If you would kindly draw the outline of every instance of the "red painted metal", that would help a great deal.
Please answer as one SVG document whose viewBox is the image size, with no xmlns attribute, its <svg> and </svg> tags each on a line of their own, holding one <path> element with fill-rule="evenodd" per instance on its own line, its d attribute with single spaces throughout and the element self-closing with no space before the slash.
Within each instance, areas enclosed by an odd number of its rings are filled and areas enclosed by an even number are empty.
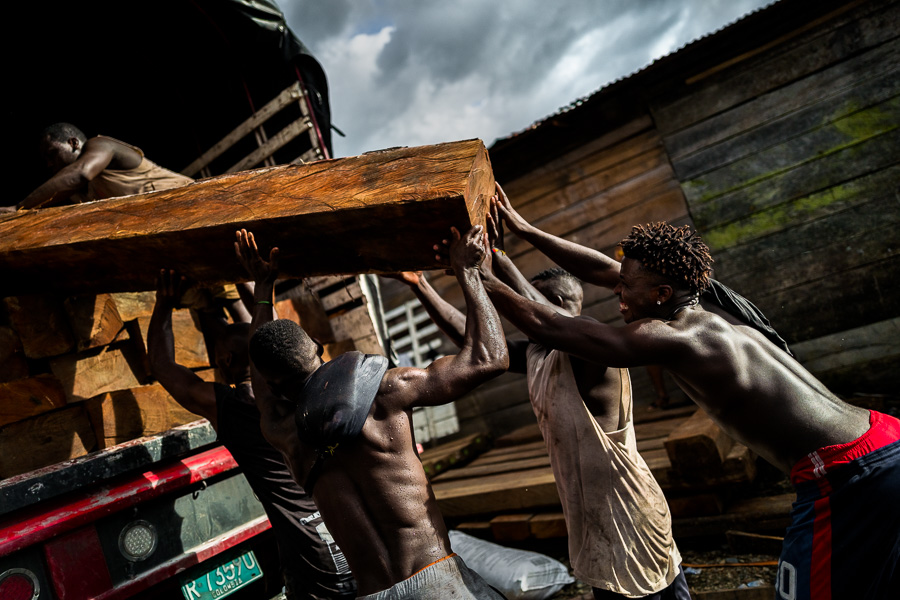
<svg viewBox="0 0 900 600">
<path fill-rule="evenodd" d="M 131 478 L 121 483 L 101 486 L 90 493 L 81 493 L 43 505 L 37 505 L 0 522 L 0 557 L 69 531 L 107 515 L 236 468 L 237 464 L 225 447 L 216 447 L 160 468 Z"/>
<path fill-rule="evenodd" d="M 22 573 L 7 573 L 5 572 L 0 575 L 0 597 L 4 600 L 33 600 L 35 589 L 35 584 L 32 578 L 26 574 Z"/>
<path fill-rule="evenodd" d="M 309 98 L 309 92 L 305 85 L 299 69 L 296 65 L 295 68 L 295 73 L 298 80 L 304 91 L 304 100 L 308 108 L 310 120 L 313 125 L 317 138 L 319 146 L 325 159 L 330 159 L 331 157 L 328 148 L 325 146 L 323 137 L 318 123 L 316 119 L 312 104 Z"/>
<path fill-rule="evenodd" d="M 174 576 L 181 572 L 237 545 L 269 529 L 271 525 L 266 517 L 262 516 L 254 520 L 217 537 L 194 549 L 191 553 L 179 556 L 158 566 L 151 571 L 143 573 L 128 581 L 99 595 L 92 596 L 92 600 L 118 600 L 126 598 Z"/>
<path fill-rule="evenodd" d="M 112 588 L 112 581 L 106 563 L 98 533 L 94 526 L 79 529 L 53 539 L 44 546 L 44 552 L 49 570 L 49 578 L 59 598 L 70 600 L 87 600 Z"/>
</svg>

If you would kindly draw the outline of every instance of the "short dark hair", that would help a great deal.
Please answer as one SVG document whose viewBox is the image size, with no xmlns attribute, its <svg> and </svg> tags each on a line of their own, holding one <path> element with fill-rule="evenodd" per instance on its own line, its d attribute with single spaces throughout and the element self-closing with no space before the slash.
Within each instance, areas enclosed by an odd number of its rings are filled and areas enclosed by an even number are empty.
<svg viewBox="0 0 900 600">
<path fill-rule="evenodd" d="M 64 122 L 60 122 L 47 126 L 42 132 L 41 139 L 48 138 L 52 141 L 61 143 L 66 141 L 72 137 L 76 137 L 83 143 L 87 140 L 86 136 L 77 126 Z"/>
<path fill-rule="evenodd" d="M 545 281 L 555 279 L 571 283 L 573 285 L 580 287 L 582 286 L 581 281 L 576 277 L 564 269 L 558 266 L 546 269 L 540 272 L 531 278 L 530 282 Z"/>
<path fill-rule="evenodd" d="M 711 265 L 713 261 L 708 247 L 697 233 L 692 231 L 687 225 L 677 228 L 665 222 L 658 222 L 651 224 L 634 226 L 630 234 L 620 243 L 625 257 L 638 260 L 646 270 L 663 276 L 677 286 L 681 286 L 690 290 L 692 294 L 699 294 L 707 289 L 712 272 Z"/>
<path fill-rule="evenodd" d="M 278 319 L 264 324 L 259 327 L 250 340 L 249 349 L 250 358 L 257 367 L 262 366 L 265 370 L 280 373 L 287 373 L 308 372 L 311 358 L 315 356 L 317 348 L 315 344 L 302 328 L 296 323 L 287 319 Z"/>
</svg>

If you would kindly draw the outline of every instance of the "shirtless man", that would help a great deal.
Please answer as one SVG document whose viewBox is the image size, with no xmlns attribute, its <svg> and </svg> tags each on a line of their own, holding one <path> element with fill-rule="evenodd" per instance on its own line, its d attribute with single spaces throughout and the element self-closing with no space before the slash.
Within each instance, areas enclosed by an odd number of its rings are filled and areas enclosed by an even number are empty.
<svg viewBox="0 0 900 600">
<path fill-rule="evenodd" d="M 287 600 L 327 600 L 356 598 L 356 587 L 339 548 L 334 545 L 311 496 L 293 480 L 280 453 L 263 439 L 260 427 L 260 414 L 256 407 L 251 387 L 248 348 L 249 323 L 236 323 L 227 326 L 216 340 L 214 362 L 221 377 L 228 385 L 205 381 L 192 371 L 176 362 L 172 324 L 172 310 L 178 303 L 184 283 L 173 271 L 162 270 L 159 277 L 156 299 L 148 330 L 148 352 L 152 374 L 172 397 L 186 409 L 207 419 L 216 432 L 218 440 L 227 448 L 243 471 L 254 493 L 262 504 L 271 523 L 277 545 Z"/>
<path fill-rule="evenodd" d="M 798 493 L 779 566 L 778 593 L 785 598 L 886 598 L 900 586 L 900 510 L 900 420 L 842 402 L 795 360 L 754 328 L 734 324 L 700 306 L 697 298 L 709 284 L 711 261 L 706 245 L 687 228 L 660 223 L 635 229 L 621 244 L 625 255 L 621 265 L 597 252 L 569 242 L 551 242 L 553 249 L 540 248 L 565 267 L 575 262 L 577 271 L 591 273 L 590 279 L 614 287 L 626 326 L 612 327 L 586 317 L 569 317 L 522 297 L 491 274 L 482 271 L 487 291 L 500 312 L 529 337 L 543 340 L 549 347 L 611 366 L 630 367 L 659 364 L 670 372 L 677 384 L 731 436 L 791 476 Z M 500 200 L 502 214 L 511 227 L 525 232 L 532 228 Z M 860 527 L 861 512 L 878 516 L 866 527 Z"/>
<path fill-rule="evenodd" d="M 15 209 L 29 209 L 53 206 L 64 203 L 77 193 L 82 193 L 89 201 L 174 188 L 191 183 L 193 179 L 159 166 L 145 158 L 140 149 L 109 137 L 97 136 L 88 139 L 80 129 L 68 123 L 57 123 L 45 128 L 40 139 L 40 152 L 54 175 L 17 205 Z"/>
<path fill-rule="evenodd" d="M 331 533 L 344 552 L 363 598 L 419 599 L 474 598 L 503 599 L 452 553 L 448 532 L 416 451 L 412 425 L 412 407 L 448 403 L 505 371 L 509 360 L 498 316 L 479 281 L 478 268 L 485 255 L 482 227 L 476 226 L 463 236 L 454 228 L 450 252 L 451 262 L 468 304 L 465 341 L 458 355 L 438 359 L 427 368 L 388 368 L 385 357 L 348 352 L 324 364 L 316 344 L 292 321 L 272 319 L 273 286 L 277 275 L 277 248 L 271 251 L 268 262 L 261 258 L 252 234 L 240 230 L 235 247 L 239 258 L 255 281 L 255 306 L 250 346 L 253 388 L 261 412 L 263 435 L 282 453 L 296 481 L 311 492 Z"/>
<path fill-rule="evenodd" d="M 634 434 L 629 370 L 610 368 L 545 347 L 540 338 L 508 342 L 511 372 L 526 373 L 530 399 L 549 455 L 567 525 L 569 556 L 575 576 L 593 587 L 594 598 L 645 598 L 655 600 L 690 600 L 690 591 L 680 567 L 681 557 L 671 532 L 671 517 L 665 496 L 642 457 L 638 454 Z M 504 252 L 502 227 L 494 206 L 488 226 L 494 272 L 523 296 L 572 316 L 581 314 L 583 293 L 580 281 L 560 268 L 546 270 L 528 281 Z M 458 345 L 466 318 L 438 295 L 420 272 L 407 272 L 394 277 L 408 284 L 437 325 Z"/>
<path fill-rule="evenodd" d="M 70 123 L 56 123 L 44 129 L 40 138 L 40 152 L 54 175 L 15 207 L 7 210 L 43 208 L 63 204 L 74 196 L 88 200 L 99 200 L 114 197 L 127 196 L 180 187 L 192 183 L 194 179 L 166 169 L 145 158 L 140 149 L 115 139 L 104 136 L 87 137 L 80 129 Z M 207 288 L 195 285 L 188 288 L 181 299 L 181 305 L 195 310 L 198 314 L 209 354 L 213 356 L 215 340 L 226 324 L 225 310 L 235 322 L 249 322 L 250 316 L 240 298 L 240 291 L 246 291 L 230 285 Z"/>
</svg>

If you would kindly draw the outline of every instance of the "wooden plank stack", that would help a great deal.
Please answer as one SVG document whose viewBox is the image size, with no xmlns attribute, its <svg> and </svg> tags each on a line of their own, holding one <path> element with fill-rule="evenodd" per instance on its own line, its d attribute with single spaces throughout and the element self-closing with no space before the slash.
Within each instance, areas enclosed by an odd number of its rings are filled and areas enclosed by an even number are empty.
<svg viewBox="0 0 900 600">
<path fill-rule="evenodd" d="M 0 479 L 77 457 L 114 444 L 164 431 L 200 418 L 177 405 L 158 385 L 151 383 L 146 357 L 144 332 L 156 297 L 151 293 L 140 298 L 107 294 L 71 296 L 45 295 L 6 297 L 0 304 L 0 355 L 8 357 L 0 374 Z M 187 309 L 179 309 L 173 314 L 177 358 L 190 368 L 210 369 L 202 334 Z"/>
<path fill-rule="evenodd" d="M 455 226 L 462 231 L 484 221 L 494 182 L 487 151 L 479 139 L 415 148 L 402 148 L 304 165 L 285 165 L 209 178 L 176 189 L 0 216 L 0 391 L 0 479 L 197 419 L 181 408 L 150 378 L 146 342 L 157 274 L 161 268 L 174 268 L 190 280 L 209 287 L 247 279 L 232 250 L 235 229 L 253 230 L 261 245 L 280 246 L 280 270 L 288 279 L 277 296 L 279 315 L 299 322 L 326 347 L 326 359 L 352 349 L 383 354 L 382 342 L 371 319 L 363 277 L 331 275 L 440 267 L 431 247 Z M 173 313 L 176 361 L 212 379 L 207 346 L 194 315 L 186 309 Z"/>
<path fill-rule="evenodd" d="M 491 442 L 491 435 L 485 432 L 468 435 L 453 441 L 447 442 L 433 448 L 426 449 L 419 454 L 426 475 L 431 479 L 451 469 L 458 472 L 460 467 L 466 464 L 475 457 L 488 448 Z"/>
<path fill-rule="evenodd" d="M 754 521 L 768 525 L 786 520 L 790 499 L 779 497 L 747 506 L 731 500 L 730 489 L 752 482 L 756 475 L 756 456 L 745 447 L 728 438 L 702 411 L 692 406 L 640 414 L 635 429 L 638 449 L 665 493 L 675 523 L 680 525 L 682 535 L 703 535 L 712 530 L 722 533 L 727 529 L 754 530 Z M 443 514 L 452 525 L 478 535 L 489 535 L 498 541 L 519 541 L 530 538 L 560 537 L 567 534 L 548 454 L 537 425 L 532 423 L 498 439 L 493 446 L 463 467 L 451 469 L 433 478 L 432 485 Z"/>
<path fill-rule="evenodd" d="M 6 356 L 0 378 L 0 479 L 5 478 L 195 421 L 200 418 L 181 407 L 150 377 L 146 343 L 149 323 L 155 301 L 155 292 L 126 293 L 63 297 L 48 294 L 7 298 L 0 302 L 0 356 Z M 357 276 L 312 278 L 305 281 L 280 282 L 276 305 L 278 316 L 299 323 L 324 344 L 326 360 L 348 350 L 383 353 Z M 176 309 L 172 316 L 176 361 L 209 382 L 216 379 L 195 313 L 188 309 Z M 435 462 L 437 471 L 457 462 L 445 457 Z M 485 436 L 470 444 L 474 448 L 484 447 Z M 471 450 L 463 447 L 456 452 L 467 456 Z"/>
</svg>

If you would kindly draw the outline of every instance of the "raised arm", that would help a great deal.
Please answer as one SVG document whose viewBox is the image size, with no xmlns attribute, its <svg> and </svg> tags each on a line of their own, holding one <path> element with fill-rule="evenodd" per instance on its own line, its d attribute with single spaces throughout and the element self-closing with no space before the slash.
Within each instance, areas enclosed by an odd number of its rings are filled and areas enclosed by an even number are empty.
<svg viewBox="0 0 900 600">
<path fill-rule="evenodd" d="M 252 316 L 249 338 L 253 335 L 259 326 L 276 318 L 274 306 L 274 289 L 278 274 L 278 248 L 272 248 L 269 255 L 269 261 L 264 260 L 259 252 L 253 233 L 242 229 L 236 232 L 236 240 L 234 244 L 235 253 L 239 261 L 253 280 L 253 298 L 250 312 Z"/>
<path fill-rule="evenodd" d="M 75 161 L 61 169 L 47 181 L 36 189 L 17 205 L 17 209 L 26 209 L 52 206 L 61 203 L 83 188 L 112 162 L 116 155 L 116 148 L 111 141 L 101 138 L 92 138 L 86 142 L 83 150 Z"/>
<path fill-rule="evenodd" d="M 666 365 L 677 350 L 678 346 L 659 333 L 659 327 L 666 327 L 658 321 L 644 320 L 621 327 L 613 327 L 599 322 L 589 317 L 564 315 L 550 307 L 532 301 L 517 294 L 508 286 L 491 274 L 484 274 L 484 287 L 500 313 L 530 338 L 537 340 L 544 346 L 562 351 L 587 361 L 613 367 L 631 367 L 652 364 Z"/>
<path fill-rule="evenodd" d="M 466 319 L 465 315 L 439 295 L 437 291 L 430 285 L 422 271 L 408 271 L 385 276 L 401 281 L 409 287 L 433 321 L 444 334 L 448 336 L 457 347 L 464 345 Z"/>
<path fill-rule="evenodd" d="M 213 427 L 217 427 L 217 415 L 214 383 L 204 381 L 188 368 L 178 364 L 175 359 L 174 338 L 172 327 L 172 311 L 179 296 L 183 278 L 170 270 L 161 270 L 158 279 L 156 301 L 149 325 L 147 342 L 151 373 L 174 399 L 186 409 L 209 420 Z"/>
<path fill-rule="evenodd" d="M 466 336 L 466 315 L 442 298 L 427 280 L 421 271 L 416 272 L 404 272 L 389 276 L 405 283 L 411 288 L 414 294 L 433 321 L 444 334 L 448 336 L 459 349 L 464 345 Z M 518 373 L 524 373 L 526 368 L 526 359 L 525 352 L 528 342 L 507 340 L 509 359 L 509 370 Z"/>
<path fill-rule="evenodd" d="M 505 246 L 502 219 L 499 212 L 498 195 L 492 197 L 490 210 L 487 216 L 487 226 L 488 240 L 491 250 L 492 271 L 497 277 L 517 293 L 536 302 L 548 305 L 552 305 L 522 274 L 505 251 Z M 495 184 L 499 194 L 503 193 L 499 184 Z"/>
<path fill-rule="evenodd" d="M 509 361 L 506 342 L 498 315 L 486 294 L 478 271 L 486 252 L 486 240 L 481 226 L 475 226 L 463 236 L 453 227 L 450 245 L 450 259 L 457 279 L 463 291 L 467 309 L 463 343 L 458 354 L 438 359 L 425 369 L 403 368 L 389 370 L 382 383 L 381 392 L 385 401 L 403 409 L 415 406 L 438 405 L 453 401 L 482 383 L 506 371 Z"/>
<path fill-rule="evenodd" d="M 253 233 L 242 229 L 237 231 L 234 246 L 236 256 L 254 281 L 253 291 L 254 301 L 248 339 L 252 338 L 257 329 L 263 324 L 275 320 L 274 299 L 274 288 L 278 275 L 278 248 L 271 248 L 268 262 L 261 257 Z M 285 419 L 291 412 L 290 407 L 271 392 L 270 388 L 251 360 L 250 364 L 251 376 L 251 383 L 257 408 L 263 416 L 263 431 L 269 441 L 278 447 L 276 438 L 289 440 L 292 424 L 284 428 Z"/>
<path fill-rule="evenodd" d="M 531 244 L 554 262 L 583 281 L 596 285 L 613 289 L 618 282 L 620 263 L 600 252 L 553 235 L 543 231 L 527 222 L 512 206 L 499 184 L 497 184 L 498 196 L 491 202 L 496 205 L 500 214 L 512 232 Z"/>
</svg>

